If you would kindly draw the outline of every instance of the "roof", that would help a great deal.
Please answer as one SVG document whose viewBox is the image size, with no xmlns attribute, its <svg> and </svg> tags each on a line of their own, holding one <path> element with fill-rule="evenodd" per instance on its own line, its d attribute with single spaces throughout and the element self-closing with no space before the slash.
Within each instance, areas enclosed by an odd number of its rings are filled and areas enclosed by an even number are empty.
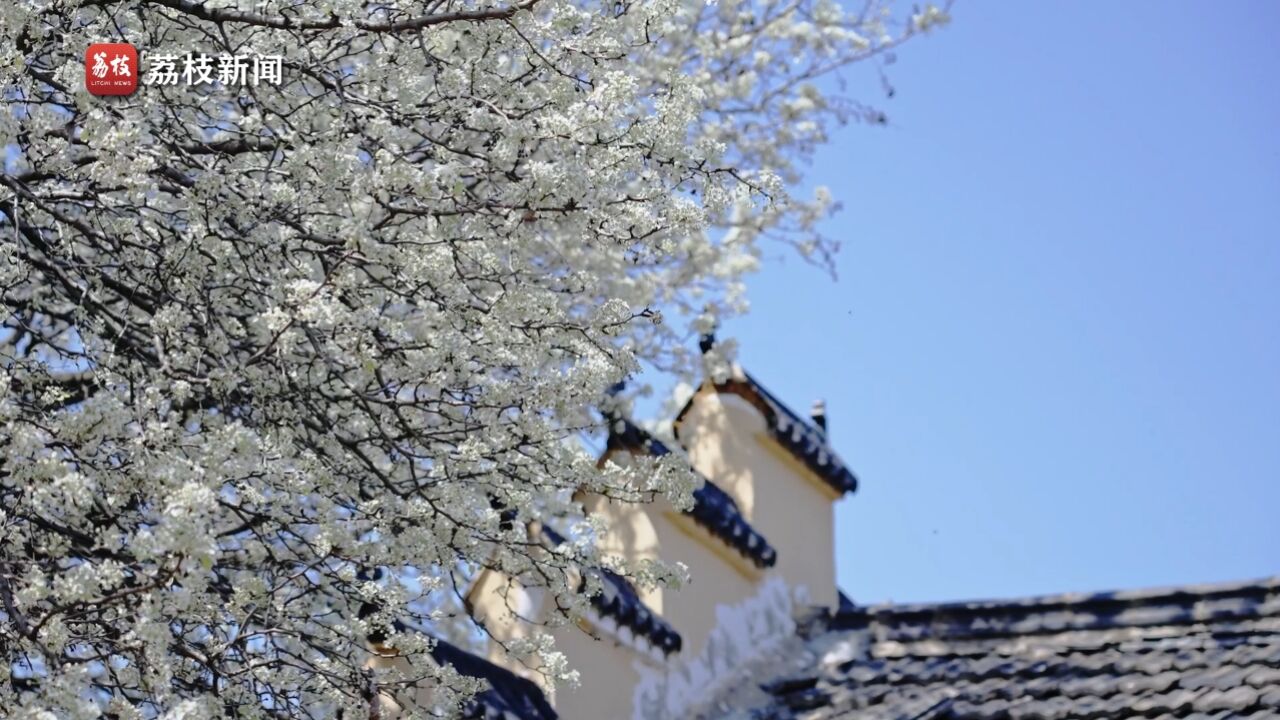
<svg viewBox="0 0 1280 720">
<path fill-rule="evenodd" d="M 620 575 L 604 568 L 590 568 L 585 572 L 593 574 L 601 581 L 601 592 L 590 597 L 590 602 L 598 613 L 615 621 L 619 627 L 625 627 L 637 636 L 642 637 L 665 655 L 680 651 L 682 645 L 682 639 L 678 632 L 663 618 L 643 602 L 633 584 Z M 542 531 L 549 541 L 557 545 L 564 543 L 565 538 L 544 524 Z"/>
<path fill-rule="evenodd" d="M 713 385 L 718 392 L 739 395 L 755 406 L 765 418 L 771 436 L 794 457 L 806 466 L 819 478 L 838 493 L 851 493 L 857 489 L 857 479 L 828 442 L 826 429 L 802 417 L 782 402 L 753 377 L 735 365 L 733 375 L 724 382 Z M 675 427 L 678 435 L 680 421 L 691 408 L 696 395 L 684 406 L 675 419 Z M 714 338 L 706 335 L 700 344 L 704 352 L 714 345 Z"/>
<path fill-rule="evenodd" d="M 1147 591 L 1055 596 L 1012 601 L 861 607 L 838 611 L 826 618 L 824 631 L 810 635 L 809 667 L 763 684 L 768 699 L 749 716 L 762 719 L 895 718 L 918 720 L 1058 720 L 1068 718 L 1170 717 L 1280 718 L 1280 577 L 1256 582 Z"/>
<path fill-rule="evenodd" d="M 556 720 L 558 716 L 536 684 L 482 658 L 437 638 L 430 653 L 437 662 L 452 666 L 459 674 L 486 682 L 489 687 L 467 702 L 463 709 L 462 717 L 474 720 Z"/>
<path fill-rule="evenodd" d="M 606 569 L 596 569 L 601 580 L 602 592 L 590 598 L 593 606 L 602 615 L 612 618 L 622 627 L 627 627 L 635 634 L 644 637 L 655 647 L 661 650 L 664 655 L 679 651 L 682 646 L 682 639 L 678 632 L 663 618 L 641 601 L 633 585 L 623 577 Z"/>
<path fill-rule="evenodd" d="M 777 553 L 763 535 L 746 520 L 734 499 L 709 479 L 699 474 L 702 484 L 693 494 L 695 504 L 686 513 L 698 524 L 759 567 L 773 567 L 777 561 Z M 623 448 L 637 450 L 658 457 L 672 453 L 666 445 L 646 431 L 624 418 L 611 418 L 609 449 Z"/>
</svg>

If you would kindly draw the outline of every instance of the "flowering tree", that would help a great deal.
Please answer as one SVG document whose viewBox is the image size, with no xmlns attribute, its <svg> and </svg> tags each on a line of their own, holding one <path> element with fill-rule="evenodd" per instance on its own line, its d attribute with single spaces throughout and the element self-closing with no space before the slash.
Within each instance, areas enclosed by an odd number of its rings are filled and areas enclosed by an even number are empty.
<svg viewBox="0 0 1280 720">
<path fill-rule="evenodd" d="M 645 364 L 671 373 L 691 371 L 690 336 L 742 307 L 740 280 L 770 238 L 820 260 L 834 248 L 813 227 L 833 206 L 825 192 L 805 201 L 784 193 L 833 122 L 880 117 L 873 109 L 825 95 L 814 82 L 946 19 L 936 8 L 895 15 L 875 0 L 853 15 L 828 0 L 661 0 L 271 1 L 248 7 L 212 0 L 33 0 L 0 8 L 4 162 L 0 223 L 0 658 L 11 681 L 0 683 L 0 715 L 11 717 L 362 717 L 376 694 L 398 697 L 423 678 L 464 692 L 467 687 L 427 660 L 428 629 L 466 618 L 457 597 L 466 573 L 489 566 L 544 588 L 565 614 L 583 606 L 573 568 L 596 559 L 588 542 L 554 554 L 525 532 L 526 521 L 573 515 L 567 492 L 579 488 L 635 502 L 663 492 L 680 501 L 691 484 L 678 470 L 598 468 L 574 437 L 599 425 L 590 409 L 620 380 Z M 131 96 L 97 98 L 83 91 L 84 51 L 93 42 L 130 42 L 148 57 L 177 59 Z M 254 83 L 237 63 L 211 77 L 202 57 L 280 57 L 280 76 Z M 408 663 L 394 672 L 369 670 L 367 637 L 383 635 Z M 544 641 L 517 648 L 555 676 L 571 674 Z M 620 568 L 645 582 L 669 579 L 668 567 Z"/>
</svg>

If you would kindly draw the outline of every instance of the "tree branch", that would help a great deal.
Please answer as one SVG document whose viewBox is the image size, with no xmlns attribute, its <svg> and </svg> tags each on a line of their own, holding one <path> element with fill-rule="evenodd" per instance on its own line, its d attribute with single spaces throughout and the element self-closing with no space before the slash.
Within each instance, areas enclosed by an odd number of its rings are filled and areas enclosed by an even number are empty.
<svg viewBox="0 0 1280 720">
<path fill-rule="evenodd" d="M 331 16 L 324 20 L 297 20 L 284 15 L 274 16 L 228 9 L 213 8 L 192 0 L 150 0 L 154 4 L 182 12 L 204 20 L 219 23 L 238 23 L 289 30 L 323 30 L 340 28 L 344 24 L 337 16 Z M 353 26 L 364 31 L 379 33 L 395 33 L 416 30 L 435 25 L 457 22 L 478 22 L 508 19 L 520 11 L 532 8 L 539 0 L 525 0 L 506 7 L 481 10 L 456 11 L 391 22 L 355 21 Z"/>
</svg>

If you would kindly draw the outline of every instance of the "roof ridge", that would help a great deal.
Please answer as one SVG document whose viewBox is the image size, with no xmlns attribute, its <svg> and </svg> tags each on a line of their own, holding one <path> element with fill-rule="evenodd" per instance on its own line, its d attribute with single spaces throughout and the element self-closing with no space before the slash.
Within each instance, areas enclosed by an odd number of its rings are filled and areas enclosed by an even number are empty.
<svg viewBox="0 0 1280 720">
<path fill-rule="evenodd" d="M 969 600 L 894 604 L 858 605 L 841 612 L 906 613 L 931 609 L 940 610 L 1019 609 L 1038 606 L 1077 606 L 1102 602 L 1132 602 L 1164 598 L 1225 596 L 1251 592 L 1280 591 L 1280 574 L 1254 579 L 1184 585 L 1157 586 L 1148 588 L 1085 592 L 1064 592 L 1009 598 L 993 598 Z"/>
<path fill-rule="evenodd" d="M 846 630 L 870 627 L 901 627 L 930 623 L 932 633 L 940 632 L 939 621 L 956 623 L 984 618 L 991 620 L 980 634 L 1001 634 L 995 621 L 1002 617 L 1017 616 L 1022 623 L 1029 623 L 1038 615 L 1061 613 L 1076 617 L 1072 622 L 1060 617 L 1044 619 L 1039 628 L 1004 628 L 1007 633 L 1051 632 L 1092 627 L 1137 627 L 1154 623 L 1193 622 L 1212 617 L 1246 614 L 1258 616 L 1280 616 L 1280 575 L 1256 580 L 1092 593 L 1069 593 L 997 600 L 870 606 L 861 606 L 835 611 L 827 627 Z M 1254 601 L 1237 611 L 1227 607 L 1193 609 L 1193 605 L 1234 599 Z M 1181 608 L 1184 612 L 1180 614 L 1167 611 L 1163 617 L 1146 617 L 1160 608 Z M 976 632 L 971 626 L 965 625 L 967 632 Z"/>
<path fill-rule="evenodd" d="M 800 717 L 852 716 L 864 710 L 881 717 L 915 718 L 936 708 L 942 717 L 985 718 L 1032 717 L 1052 720 L 1070 717 L 1101 718 L 1210 715 L 1224 711 L 1259 720 L 1280 705 L 1280 576 L 1256 580 L 1114 592 L 1064 594 L 1009 600 L 866 607 L 833 614 L 842 624 L 809 636 L 803 670 L 786 669 L 759 685 L 771 698 L 752 707 L 753 717 L 790 720 Z M 945 690 L 961 690 L 951 705 L 922 706 L 921 697 L 937 704 Z"/>
</svg>

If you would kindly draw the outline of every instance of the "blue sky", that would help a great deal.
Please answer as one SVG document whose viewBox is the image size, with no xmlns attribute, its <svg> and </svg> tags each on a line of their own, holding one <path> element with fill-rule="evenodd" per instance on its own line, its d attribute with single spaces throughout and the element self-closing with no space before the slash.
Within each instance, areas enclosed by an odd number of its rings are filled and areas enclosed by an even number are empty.
<svg viewBox="0 0 1280 720">
<path fill-rule="evenodd" d="M 869 67 L 848 74 L 865 99 L 884 101 L 892 127 L 845 127 L 810 173 L 814 182 L 829 185 L 846 207 L 825 229 L 844 243 L 837 283 L 798 261 L 772 262 L 751 283 L 752 314 L 723 328 L 741 341 L 741 362 L 797 410 L 826 397 L 834 442 L 863 483 L 837 510 L 839 582 L 858 602 L 946 600 L 1243 579 L 1280 573 L 1280 84 L 1279 4 L 1231 3 L 1230 8 L 1191 3 L 958 3 L 948 29 L 907 45 L 887 71 L 898 93 L 885 101 Z"/>
</svg>

